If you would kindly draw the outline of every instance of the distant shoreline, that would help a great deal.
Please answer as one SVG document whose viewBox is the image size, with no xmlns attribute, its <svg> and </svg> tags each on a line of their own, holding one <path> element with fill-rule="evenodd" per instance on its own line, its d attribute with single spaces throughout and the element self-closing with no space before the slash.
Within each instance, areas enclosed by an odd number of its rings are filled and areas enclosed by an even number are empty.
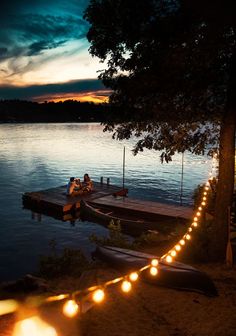
<svg viewBox="0 0 236 336">
<path fill-rule="evenodd" d="M 96 104 L 89 102 L 82 102 L 70 100 L 55 103 L 53 102 L 38 103 L 29 101 L 11 100 L 2 100 L 0 103 L 0 124 L 27 123 L 65 123 L 69 122 L 73 123 L 94 122 L 102 122 L 106 120 L 108 115 L 113 110 L 109 104 L 101 103 L 103 104 Z"/>
</svg>

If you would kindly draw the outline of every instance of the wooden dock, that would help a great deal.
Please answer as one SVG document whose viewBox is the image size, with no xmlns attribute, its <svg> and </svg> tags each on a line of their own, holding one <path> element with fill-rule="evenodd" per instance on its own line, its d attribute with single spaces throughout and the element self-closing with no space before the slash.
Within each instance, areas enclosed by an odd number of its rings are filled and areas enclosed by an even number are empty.
<svg viewBox="0 0 236 336">
<path fill-rule="evenodd" d="M 121 212 L 131 213 L 134 212 L 138 215 L 139 212 L 148 219 L 159 217 L 160 219 L 169 217 L 170 218 L 174 218 L 186 220 L 190 220 L 193 216 L 194 213 L 192 208 L 184 206 L 173 205 L 150 201 L 146 201 L 127 197 L 116 197 L 108 195 L 103 197 L 92 200 L 90 204 L 97 207 L 101 206 L 102 207 L 106 207 L 110 209 L 115 209 Z"/>
<path fill-rule="evenodd" d="M 27 192 L 22 195 L 24 208 L 32 210 L 33 218 L 35 213 L 39 215 L 43 214 L 65 221 L 69 221 L 73 222 L 80 217 L 80 203 L 82 199 L 88 202 L 88 203 L 96 208 L 105 208 L 122 215 L 139 218 L 139 216 L 147 220 L 170 221 L 176 220 L 180 223 L 185 223 L 193 218 L 194 212 L 192 208 L 188 207 L 161 203 L 152 201 L 148 201 L 126 197 L 128 192 L 128 190 L 121 187 L 103 183 L 94 182 L 94 188 L 92 192 L 76 196 L 66 196 L 66 185 L 55 188 L 33 192 Z"/>
<path fill-rule="evenodd" d="M 55 212 L 59 215 L 73 211 L 80 208 L 80 203 L 81 199 L 88 201 L 92 201 L 98 198 L 101 198 L 105 196 L 118 195 L 127 195 L 129 189 L 124 189 L 121 187 L 103 183 L 93 182 L 94 187 L 92 192 L 86 193 L 76 196 L 66 196 L 66 185 L 50 189 L 33 192 L 27 192 L 22 195 L 24 207 L 35 210 L 42 211 L 42 213 L 49 212 Z"/>
</svg>

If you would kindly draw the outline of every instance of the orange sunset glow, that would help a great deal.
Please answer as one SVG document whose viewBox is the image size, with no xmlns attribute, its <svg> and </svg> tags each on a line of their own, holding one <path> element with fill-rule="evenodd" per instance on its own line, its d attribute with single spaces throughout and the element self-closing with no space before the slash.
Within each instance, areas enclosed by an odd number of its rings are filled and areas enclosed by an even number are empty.
<svg viewBox="0 0 236 336">
<path fill-rule="evenodd" d="M 96 91 L 92 91 L 80 93 L 69 93 L 59 94 L 45 95 L 37 97 L 36 97 L 32 100 L 42 103 L 46 101 L 51 102 L 62 102 L 68 100 L 74 100 L 82 102 L 92 102 L 97 104 L 98 103 L 104 103 L 108 102 L 109 96 L 111 94 L 111 90 L 100 90 Z"/>
</svg>

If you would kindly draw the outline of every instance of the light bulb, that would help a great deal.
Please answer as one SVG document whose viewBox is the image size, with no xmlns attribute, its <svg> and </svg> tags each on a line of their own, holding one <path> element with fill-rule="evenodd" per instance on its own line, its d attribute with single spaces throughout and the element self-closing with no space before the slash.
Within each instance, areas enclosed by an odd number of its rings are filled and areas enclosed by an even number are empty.
<svg viewBox="0 0 236 336">
<path fill-rule="evenodd" d="M 132 286 L 130 282 L 126 280 L 122 282 L 121 287 L 122 291 L 126 293 L 128 293 L 131 289 Z"/>
<path fill-rule="evenodd" d="M 71 318 L 75 316 L 77 313 L 79 309 L 79 307 L 77 303 L 73 300 L 69 300 L 64 304 L 63 309 L 63 311 L 64 315 Z"/>
<path fill-rule="evenodd" d="M 158 264 L 159 263 L 157 259 L 152 259 L 151 264 L 152 266 L 156 267 Z"/>
<path fill-rule="evenodd" d="M 138 273 L 137 272 L 133 272 L 129 275 L 129 279 L 132 281 L 136 281 L 138 278 Z"/>
<path fill-rule="evenodd" d="M 177 254 L 175 250 L 172 250 L 170 254 L 171 254 L 172 257 L 175 257 Z"/>
<path fill-rule="evenodd" d="M 151 267 L 150 269 L 150 273 L 152 276 L 156 276 L 158 273 L 158 269 L 155 267 Z"/>
<path fill-rule="evenodd" d="M 174 260 L 173 259 L 169 254 L 166 258 L 166 260 L 169 264 L 170 263 Z"/>
<path fill-rule="evenodd" d="M 12 336 L 57 336 L 57 333 L 55 329 L 51 326 L 45 322 L 41 320 L 38 316 L 34 316 L 20 321 L 15 324 L 14 330 Z"/>
<path fill-rule="evenodd" d="M 92 296 L 93 301 L 97 303 L 99 303 L 103 301 L 105 296 L 105 294 L 103 290 L 102 289 L 98 289 L 95 291 L 94 292 Z"/>
<path fill-rule="evenodd" d="M 181 249 L 181 247 L 178 243 L 175 247 L 176 251 L 180 251 Z"/>
</svg>

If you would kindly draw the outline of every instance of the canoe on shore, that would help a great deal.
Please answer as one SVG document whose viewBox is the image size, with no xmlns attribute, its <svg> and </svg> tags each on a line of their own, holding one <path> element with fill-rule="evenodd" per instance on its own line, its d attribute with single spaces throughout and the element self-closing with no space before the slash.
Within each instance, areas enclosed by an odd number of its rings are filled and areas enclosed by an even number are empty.
<svg viewBox="0 0 236 336">
<path fill-rule="evenodd" d="M 177 289 L 197 292 L 209 296 L 216 296 L 218 295 L 216 287 L 210 277 L 205 273 L 191 266 L 178 262 L 168 263 L 164 261 L 159 261 L 158 270 L 159 270 L 158 275 L 154 277 L 150 275 L 149 270 L 142 272 L 140 276 L 143 280 L 156 285 Z M 156 256 L 152 255 L 127 249 L 118 248 L 116 247 L 105 246 L 103 247 L 97 247 L 92 257 L 98 258 L 108 264 L 112 267 L 126 272 L 137 270 L 150 263 L 153 258 L 160 259 Z"/>
<path fill-rule="evenodd" d="M 184 230 L 185 224 L 176 219 L 171 218 L 161 219 L 157 216 L 147 220 L 146 216 L 142 216 L 141 212 L 137 213 L 133 212 L 123 212 L 119 210 L 112 208 L 100 206 L 93 206 L 87 202 L 82 199 L 80 206 L 80 215 L 81 219 L 94 222 L 102 225 L 106 227 L 113 221 L 116 225 L 119 221 L 121 228 L 122 232 L 135 237 L 140 235 L 148 231 L 154 231 L 158 232 L 165 234 L 169 234 L 175 230 L 177 226 L 181 226 Z"/>
</svg>

